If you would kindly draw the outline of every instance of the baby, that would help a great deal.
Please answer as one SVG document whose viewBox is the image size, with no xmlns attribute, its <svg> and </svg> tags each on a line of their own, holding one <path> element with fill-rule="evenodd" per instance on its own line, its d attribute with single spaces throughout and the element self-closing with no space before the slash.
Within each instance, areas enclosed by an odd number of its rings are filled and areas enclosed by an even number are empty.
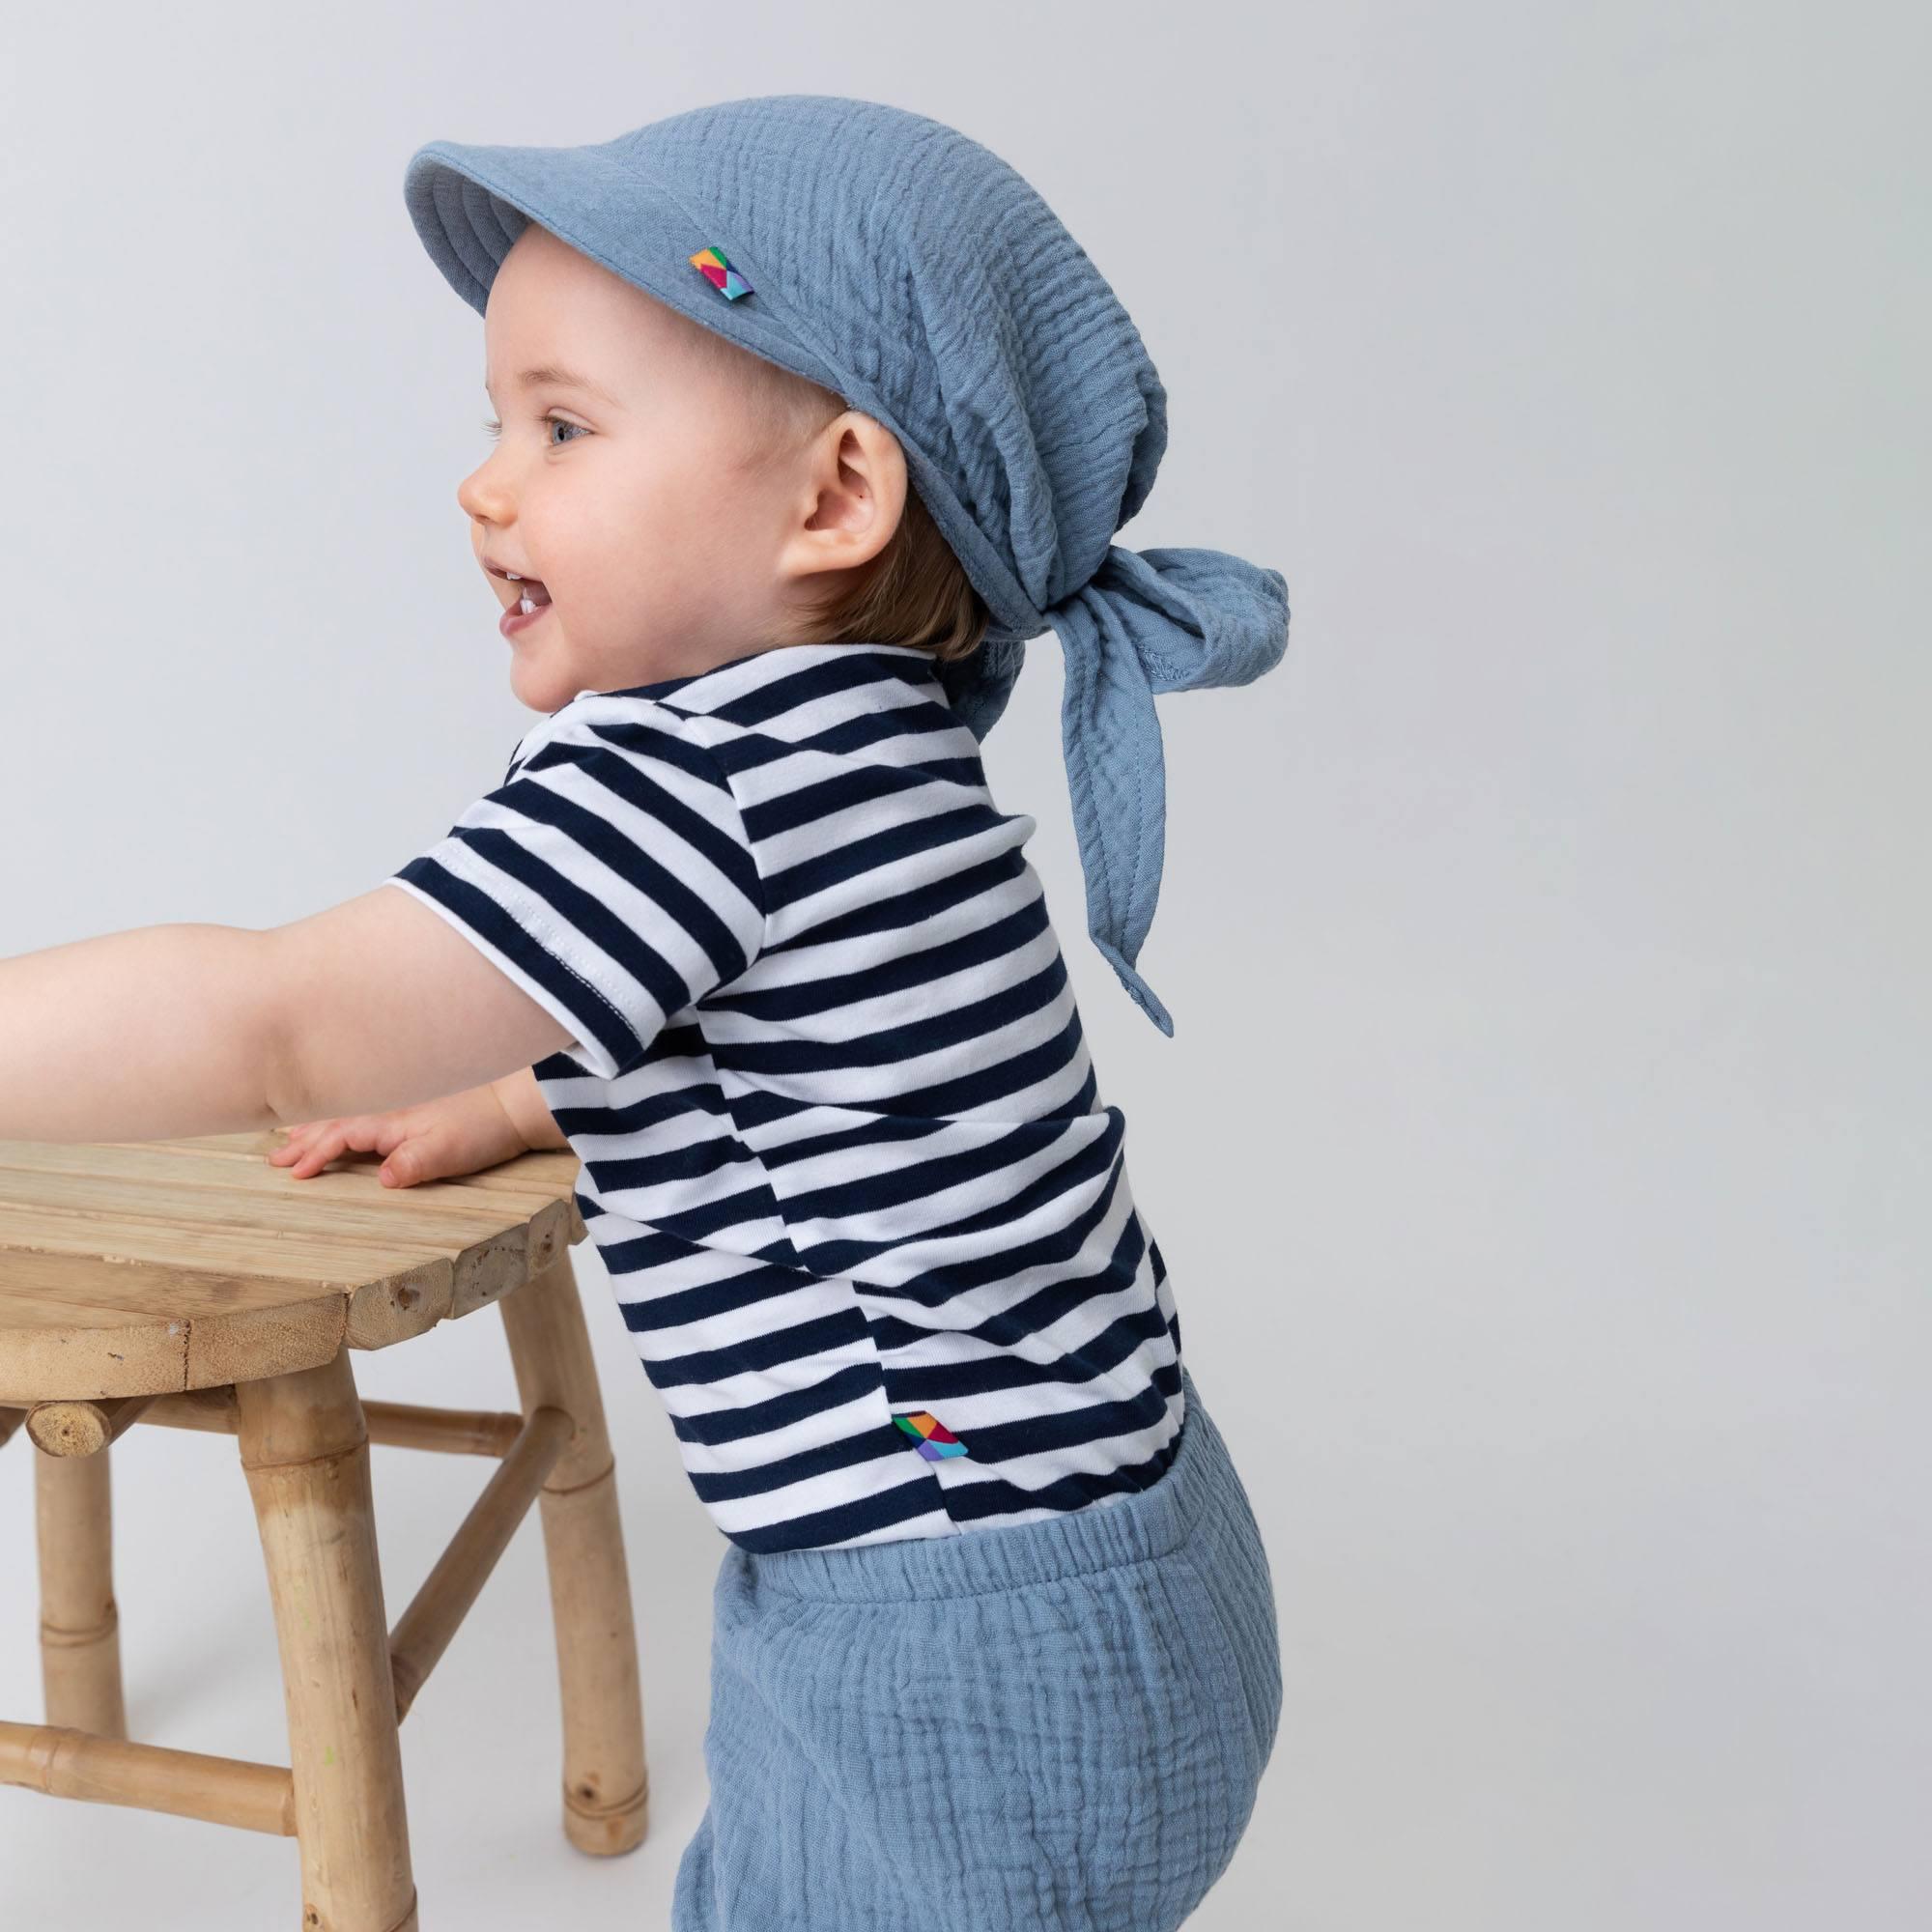
<svg viewBox="0 0 1932 1932">
<path fill-rule="evenodd" d="M 125 1139 L 295 1123 L 270 1159 L 306 1178 L 348 1151 L 381 1151 L 390 1185 L 474 1171 L 532 1146 L 570 1146 L 582 1160 L 576 1197 L 696 1493 L 726 1541 L 715 1589 L 706 1811 L 676 1870 L 674 1932 L 882 1931 L 935 1915 L 961 1932 L 1064 1927 L 1152 1932 L 1181 1924 L 1233 1858 L 1275 1739 L 1282 1685 L 1271 1573 L 1244 1487 L 1182 1361 L 1174 1285 L 1129 1190 L 1122 1109 L 1103 1103 L 1042 886 L 1022 851 L 1036 821 L 994 806 L 979 753 L 1035 635 L 1053 629 L 1066 656 L 1064 728 L 1094 941 L 1156 1025 L 1172 1023 L 1133 965 L 1157 892 L 1163 811 L 1155 692 L 1250 680 L 1280 659 L 1288 622 L 1281 577 L 1213 550 L 1124 551 L 1109 540 L 1146 497 L 1165 443 L 1165 394 L 1124 309 L 1042 199 L 1003 161 L 941 123 L 867 101 L 782 95 L 708 106 L 583 149 L 425 147 L 409 163 L 407 204 L 433 261 L 482 318 L 493 450 L 457 490 L 533 725 L 496 788 L 374 892 L 285 927 L 160 952 L 137 933 L 55 951 L 103 1007 L 136 986 L 185 1026 L 200 1058 L 122 1028 L 141 1079 L 62 1064 L 59 1096 L 7 1110 L 10 1134 Z M 1 993 L 52 998 L 52 953 L 15 962 Z"/>
</svg>

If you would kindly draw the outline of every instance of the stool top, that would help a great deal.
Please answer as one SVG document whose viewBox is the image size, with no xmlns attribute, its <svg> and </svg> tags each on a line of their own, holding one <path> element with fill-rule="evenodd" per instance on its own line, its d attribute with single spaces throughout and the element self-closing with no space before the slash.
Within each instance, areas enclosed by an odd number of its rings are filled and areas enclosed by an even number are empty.
<svg viewBox="0 0 1932 1932">
<path fill-rule="evenodd" d="M 378 1156 L 350 1154 L 300 1180 L 265 1160 L 281 1137 L 274 1130 L 167 1141 L 74 1143 L 0 1141 L 0 1406 L 190 1390 L 280 1374 L 331 1361 L 342 1346 L 381 1349 L 494 1301 L 546 1267 L 587 1233 L 574 1199 L 580 1159 L 570 1151 L 532 1151 L 475 1175 L 390 1189 L 377 1181 Z"/>
</svg>

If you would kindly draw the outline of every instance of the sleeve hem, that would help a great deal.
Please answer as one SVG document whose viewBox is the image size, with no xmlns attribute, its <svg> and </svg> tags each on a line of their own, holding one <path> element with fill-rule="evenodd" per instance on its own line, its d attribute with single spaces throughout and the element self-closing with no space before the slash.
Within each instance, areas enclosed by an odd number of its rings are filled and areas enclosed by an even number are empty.
<svg viewBox="0 0 1932 1932">
<path fill-rule="evenodd" d="M 606 1080 L 617 1078 L 621 1069 L 608 1050 L 594 1036 L 584 1037 L 581 1012 L 574 1010 L 549 988 L 529 976 L 447 906 L 411 881 L 392 874 L 381 882 L 406 892 L 432 910 L 572 1033 L 575 1045 L 563 1050 L 580 1059 L 589 1071 Z M 532 932 L 585 988 L 588 995 L 629 1028 L 603 994 L 566 956 L 554 932 L 546 922 L 531 922 Z"/>
</svg>

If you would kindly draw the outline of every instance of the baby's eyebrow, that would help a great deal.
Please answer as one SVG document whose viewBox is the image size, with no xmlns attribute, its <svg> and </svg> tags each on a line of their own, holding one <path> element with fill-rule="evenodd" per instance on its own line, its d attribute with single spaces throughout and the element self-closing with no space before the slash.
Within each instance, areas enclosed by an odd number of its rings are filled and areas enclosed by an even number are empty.
<svg viewBox="0 0 1932 1932">
<path fill-rule="evenodd" d="M 526 388 L 547 385 L 579 388 L 614 408 L 622 407 L 618 399 L 590 379 L 559 366 L 546 363 L 525 369 L 516 380 L 520 386 Z M 483 384 L 487 395 L 493 395 L 491 384 L 486 374 Z"/>
</svg>

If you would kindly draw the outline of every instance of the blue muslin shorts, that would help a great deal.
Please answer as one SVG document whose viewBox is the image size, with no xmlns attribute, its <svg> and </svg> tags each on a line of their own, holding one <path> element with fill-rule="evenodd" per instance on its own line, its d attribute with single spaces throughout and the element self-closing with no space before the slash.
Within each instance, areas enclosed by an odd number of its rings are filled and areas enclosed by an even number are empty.
<svg viewBox="0 0 1932 1932">
<path fill-rule="evenodd" d="M 673 1932 L 897 1932 L 929 1923 L 956 1932 L 1157 1932 L 1180 1925 L 1226 1868 L 1250 1819 L 1283 1701 L 1279 1637 L 1270 1568 L 1249 1500 L 1223 1439 L 1183 1366 L 1184 1419 L 1173 1462 L 1150 1489 L 1055 1517 L 948 1537 L 759 1554 L 729 1545 L 715 1585 L 709 1718 L 703 1745 L 710 1803 L 675 1874 Z"/>
</svg>

